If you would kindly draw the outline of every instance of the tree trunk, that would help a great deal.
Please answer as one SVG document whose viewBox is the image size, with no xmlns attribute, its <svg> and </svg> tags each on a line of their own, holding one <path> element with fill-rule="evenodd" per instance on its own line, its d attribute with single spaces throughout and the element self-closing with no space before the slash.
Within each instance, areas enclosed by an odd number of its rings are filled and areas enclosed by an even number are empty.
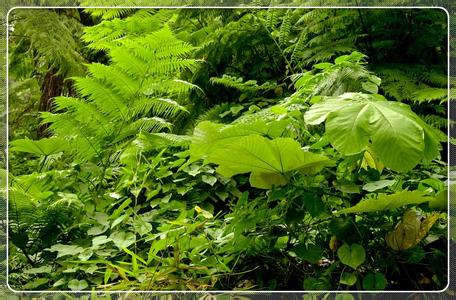
<svg viewBox="0 0 456 300">
<path fill-rule="evenodd" d="M 40 112 L 47 112 L 51 111 L 53 102 L 52 99 L 57 96 L 61 95 L 64 85 L 63 77 L 56 74 L 56 70 L 52 68 L 46 74 L 44 78 L 43 82 L 41 86 L 41 95 L 39 109 Z M 42 138 L 50 134 L 47 132 L 48 124 L 43 124 L 38 126 L 37 133 L 38 138 Z"/>
</svg>

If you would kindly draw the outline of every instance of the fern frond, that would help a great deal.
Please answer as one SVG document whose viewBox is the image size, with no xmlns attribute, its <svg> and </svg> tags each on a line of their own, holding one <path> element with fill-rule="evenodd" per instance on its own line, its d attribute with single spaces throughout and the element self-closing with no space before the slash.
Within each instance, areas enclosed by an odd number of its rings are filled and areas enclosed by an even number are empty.
<svg viewBox="0 0 456 300">
<path fill-rule="evenodd" d="M 86 11 L 95 17 L 100 17 L 104 20 L 109 20 L 113 19 L 120 18 L 127 15 L 132 13 L 135 10 L 131 8 L 93 8 L 91 9 L 86 9 Z"/>
<path fill-rule="evenodd" d="M 148 151 L 168 147 L 183 147 L 188 146 L 191 142 L 191 136 L 183 135 L 177 135 L 169 133 L 149 133 L 143 132 L 137 135 L 137 139 L 133 143 L 137 142 L 141 143 L 142 147 L 144 151 Z"/>
<path fill-rule="evenodd" d="M 301 33 L 298 39 L 298 40 L 294 46 L 292 51 L 291 58 L 291 62 L 297 64 L 299 59 L 303 57 L 303 53 L 305 49 L 306 37 L 305 33 Z"/>
<path fill-rule="evenodd" d="M 170 96 L 178 96 L 186 94 L 193 90 L 195 90 L 204 95 L 204 91 L 198 86 L 186 81 L 178 79 L 171 79 L 159 78 L 161 79 L 153 78 L 145 79 L 139 91 L 144 95 L 153 97 L 166 94 Z"/>
<path fill-rule="evenodd" d="M 81 99 L 60 97 L 56 98 L 52 113 L 46 112 L 41 115 L 43 124 L 50 124 L 48 128 L 58 137 L 63 138 L 70 144 L 66 153 L 74 154 L 79 161 L 87 161 L 96 157 L 102 158 L 106 147 L 122 142 L 140 132 L 150 132 L 171 131 L 172 125 L 166 118 L 178 119 L 179 114 L 187 111 L 180 101 L 190 90 L 199 90 L 197 86 L 179 79 L 181 73 L 196 66 L 199 60 L 187 58 L 196 48 L 189 44 L 176 38 L 170 29 L 159 22 L 161 29 L 155 30 L 135 31 L 135 24 L 141 20 L 147 20 L 155 25 L 159 19 L 155 11 L 146 12 L 140 11 L 123 20 L 106 20 L 101 22 L 107 29 L 98 36 L 96 32 L 86 33 L 85 39 L 104 36 L 105 42 L 110 43 L 107 54 L 110 58 L 110 65 L 95 63 L 87 65 L 88 77 L 73 77 L 75 89 Z M 109 33 L 118 26 L 122 28 L 122 34 L 114 36 Z"/>
<path fill-rule="evenodd" d="M 86 8 L 85 11 L 91 15 L 96 18 L 100 18 L 104 20 L 108 20 L 117 18 L 121 18 L 131 14 L 136 10 L 135 8 L 125 7 L 121 8 Z M 124 5 L 125 6 L 125 2 L 117 0 L 81 0 L 81 6 L 102 7 L 111 6 L 115 7 L 116 6 L 120 6 Z M 128 4 L 132 7 L 144 5 L 143 0 L 130 0 Z"/>
<path fill-rule="evenodd" d="M 289 39 L 291 31 L 291 28 L 292 14 L 291 10 L 288 10 L 285 15 L 285 16 L 282 21 L 282 24 L 281 24 L 278 36 L 279 36 L 279 44 L 283 46 L 284 45 L 288 44 Z"/>
<path fill-rule="evenodd" d="M 73 212 L 77 210 L 80 210 L 85 206 L 75 194 L 63 193 L 59 192 L 58 195 L 61 198 L 50 204 L 50 205 L 46 207 L 47 212 L 50 212 L 55 211 L 69 213 Z"/>
<path fill-rule="evenodd" d="M 155 64 L 151 65 L 149 71 L 151 75 L 167 75 L 172 74 L 177 72 L 181 72 L 185 70 L 189 70 L 197 66 L 198 61 L 194 59 L 170 59 L 166 62 L 164 62 L 157 64 Z M 151 63 L 153 62 L 148 62 Z"/>
<path fill-rule="evenodd" d="M 134 121 L 129 127 L 134 130 L 136 131 L 157 132 L 162 130 L 166 128 L 167 129 L 171 129 L 172 125 L 173 124 L 169 122 L 162 118 L 156 117 L 152 117 L 148 118 L 147 117 Z"/>
<path fill-rule="evenodd" d="M 102 80 L 115 90 L 125 98 L 129 98 L 133 96 L 139 90 L 140 86 L 140 82 L 113 66 L 109 66 L 98 63 L 93 63 L 88 66 L 88 70 L 91 76 Z"/>
<path fill-rule="evenodd" d="M 175 57 L 178 58 L 183 58 L 187 57 L 190 53 L 196 50 L 198 48 L 186 42 L 176 39 L 176 38 L 171 30 L 168 26 L 164 26 L 163 28 L 159 30 L 146 35 L 139 39 L 133 39 L 129 41 L 126 41 L 125 46 L 133 46 L 139 43 L 153 52 L 152 56 L 150 52 L 142 52 L 143 58 L 148 59 L 158 59 Z"/>
<path fill-rule="evenodd" d="M 358 52 L 353 52 L 352 54 L 343 56 L 343 60 L 339 62 L 337 58 L 334 64 L 328 63 L 323 67 L 323 71 L 317 72 L 317 70 L 296 74 L 291 78 L 297 91 L 292 97 L 308 99 L 313 96 L 320 95 L 339 95 L 348 92 L 360 92 L 364 90 L 363 83 L 370 82 L 376 87 L 380 84 L 380 79 L 378 78 L 365 67 L 363 61 L 366 56 Z"/>
<path fill-rule="evenodd" d="M 98 106 L 101 111 L 111 118 L 115 120 L 122 120 L 126 118 L 126 114 L 128 109 L 121 96 L 116 93 L 113 89 L 106 85 L 102 82 L 94 78 L 88 77 L 84 78 L 75 78 L 75 87 L 81 96 L 89 98 L 92 101 Z"/>
<path fill-rule="evenodd" d="M 233 104 L 227 103 L 223 103 L 214 106 L 210 108 L 203 113 L 197 118 L 196 122 L 199 123 L 203 121 L 207 121 L 220 122 L 223 120 L 220 116 L 223 112 L 228 111 L 232 105 Z"/>
<path fill-rule="evenodd" d="M 40 217 L 36 214 L 37 208 L 37 204 L 33 197 L 21 188 L 17 186 L 9 187 L 9 197 L 8 201 L 9 207 L 9 215 L 10 223 L 14 223 L 19 226 L 32 224 L 36 222 L 38 217 Z"/>
<path fill-rule="evenodd" d="M 55 114 L 47 112 L 42 112 L 41 116 L 43 124 L 50 124 L 49 130 L 58 136 L 66 137 L 69 144 L 69 149 L 72 149 L 78 159 L 85 161 L 87 161 L 100 154 L 102 150 L 101 143 L 102 145 L 102 140 L 93 129 L 94 124 L 97 124 L 97 119 L 92 119 L 83 123 L 76 120 L 72 114 Z"/>
<path fill-rule="evenodd" d="M 91 132 L 95 132 L 98 134 L 103 134 L 101 133 L 109 134 L 111 133 L 108 125 L 110 121 L 101 113 L 93 103 L 86 102 L 76 98 L 66 97 L 55 97 L 54 100 L 54 111 L 64 111 L 70 113 L 74 113 L 73 115 L 76 121 L 81 122 L 85 122 L 86 126 L 90 126 Z M 96 123 L 91 124 L 90 122 L 87 122 L 87 116 L 91 116 L 90 118 L 96 120 Z"/>
<path fill-rule="evenodd" d="M 420 115 L 421 119 L 429 125 L 436 128 L 441 129 L 449 128 L 448 127 L 448 125 L 453 126 L 451 125 L 455 124 L 455 121 L 450 119 L 450 123 L 448 123 L 448 119 L 444 117 L 436 115 Z"/>
<path fill-rule="evenodd" d="M 64 14 L 59 14 L 56 10 L 46 9 L 32 10 L 18 9 L 13 11 L 11 20 L 14 25 L 15 46 L 12 50 L 15 55 L 12 54 L 11 69 L 15 70 L 14 64 L 21 63 L 13 59 L 16 57 L 22 60 L 25 56 L 17 55 L 22 53 L 38 61 L 48 69 L 53 69 L 57 70 L 57 74 L 65 76 L 73 76 L 83 74 L 82 64 L 85 60 L 80 53 L 81 46 L 79 42 L 79 38 L 82 33 L 82 25 L 76 20 Z"/>
<path fill-rule="evenodd" d="M 443 88 L 425 88 L 417 90 L 411 95 L 411 100 L 414 102 L 419 102 L 419 103 L 423 102 L 440 101 L 440 103 L 443 103 L 448 101 L 448 90 Z"/>
<path fill-rule="evenodd" d="M 271 30 L 275 28 L 278 21 L 278 17 L 281 12 L 280 10 L 274 9 L 268 9 L 266 16 L 266 26 Z"/>
<path fill-rule="evenodd" d="M 244 82 L 242 78 L 239 78 L 225 74 L 221 77 L 213 77 L 209 79 L 212 84 L 217 84 L 236 89 L 242 92 L 248 92 L 253 93 L 265 91 L 273 89 L 277 87 L 277 85 L 272 83 L 266 82 L 261 85 L 257 84 L 256 80 L 249 80 Z"/>
<path fill-rule="evenodd" d="M 52 195 L 44 185 L 44 178 L 46 175 L 35 173 L 28 175 L 16 176 L 10 175 L 9 180 L 10 178 L 9 189 L 9 197 L 10 213 L 9 211 L 10 222 L 19 225 L 24 225 L 39 224 L 46 220 L 40 220 L 40 211 L 39 213 L 40 204 Z"/>
<path fill-rule="evenodd" d="M 316 22 L 326 18 L 327 16 L 330 12 L 330 10 L 320 10 L 312 9 L 314 10 L 303 11 L 303 15 L 300 17 L 296 23 L 296 25 L 300 25 L 303 24 L 307 25 L 312 22 Z"/>
<path fill-rule="evenodd" d="M 116 47 L 109 52 L 112 58 L 112 63 L 134 78 L 141 76 L 147 76 L 148 70 L 148 66 L 147 61 L 137 56 L 134 52 L 129 49 L 126 49 L 122 47 Z"/>
<path fill-rule="evenodd" d="M 183 135 L 179 135 L 168 133 L 153 133 L 152 136 L 155 136 L 167 141 L 169 143 L 175 146 L 180 146 L 189 144 L 191 141 L 191 136 Z"/>
<path fill-rule="evenodd" d="M 188 112 L 185 108 L 175 101 L 170 99 L 164 98 L 149 98 L 143 97 L 133 103 L 129 110 L 129 115 L 134 116 L 142 115 L 151 113 L 154 115 L 166 118 L 175 116 L 181 112 Z"/>
<path fill-rule="evenodd" d="M 172 127 L 172 123 L 169 122 L 162 118 L 156 117 L 144 117 L 135 121 L 124 128 L 121 132 L 116 138 L 115 143 L 124 140 L 124 139 L 135 135 L 141 132 L 149 132 L 147 133 L 157 132 L 161 131 L 165 129 L 171 131 Z"/>
<path fill-rule="evenodd" d="M 440 102 L 446 102 L 448 96 L 446 87 L 447 81 L 445 74 L 439 72 L 434 68 L 430 68 L 420 65 L 396 65 L 392 66 L 387 65 L 376 68 L 375 70 L 382 79 L 382 88 L 386 95 L 400 101 L 406 101 L 406 100 L 418 103 L 435 101 Z"/>
</svg>

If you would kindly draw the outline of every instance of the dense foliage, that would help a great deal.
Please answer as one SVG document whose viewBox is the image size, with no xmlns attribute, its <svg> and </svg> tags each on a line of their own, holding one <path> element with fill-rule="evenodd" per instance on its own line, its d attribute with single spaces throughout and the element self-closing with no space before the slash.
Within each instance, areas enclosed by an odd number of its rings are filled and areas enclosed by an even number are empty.
<svg viewBox="0 0 456 300">
<path fill-rule="evenodd" d="M 447 129 L 446 16 L 442 10 L 400 9 L 391 10 L 329 9 L 239 9 L 232 10 L 100 9 L 59 9 L 35 11 L 16 9 L 10 17 L 10 137 L 8 197 L 9 203 L 9 285 L 19 290 L 438 290 L 447 284 Z"/>
</svg>

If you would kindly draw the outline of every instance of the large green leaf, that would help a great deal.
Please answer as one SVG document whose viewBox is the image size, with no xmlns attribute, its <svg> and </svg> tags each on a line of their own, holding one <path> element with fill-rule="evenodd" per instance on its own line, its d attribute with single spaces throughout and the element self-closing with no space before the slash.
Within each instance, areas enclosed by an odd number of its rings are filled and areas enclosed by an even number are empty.
<svg viewBox="0 0 456 300">
<path fill-rule="evenodd" d="M 367 149 L 370 143 L 381 161 L 388 167 L 396 171 L 403 172 L 410 170 L 423 160 L 428 161 L 439 156 L 441 136 L 436 130 L 425 123 L 403 103 L 388 101 L 382 96 L 357 93 L 347 93 L 336 97 L 326 97 L 324 101 L 315 104 L 306 112 L 305 117 L 307 124 L 314 125 L 319 124 L 326 120 L 326 135 L 333 146 L 341 153 L 347 155 L 357 154 Z"/>
<path fill-rule="evenodd" d="M 52 138 L 44 138 L 40 140 L 20 139 L 10 142 L 11 147 L 10 151 L 21 152 L 25 152 L 34 154 L 38 155 L 47 156 L 64 151 L 67 145 L 65 141 L 59 138 L 54 137 Z"/>
<path fill-rule="evenodd" d="M 57 258 L 69 255 L 76 255 L 81 253 L 81 252 L 85 249 L 81 247 L 76 245 L 71 245 L 55 244 L 57 245 L 53 245 L 50 249 L 47 249 L 48 251 L 53 252 L 58 252 L 57 257 Z"/>
<path fill-rule="evenodd" d="M 250 180 L 250 184 L 255 187 L 269 189 L 272 185 L 281 186 L 287 183 L 286 173 L 295 170 L 299 170 L 303 173 L 310 174 L 317 172 L 328 164 L 328 159 L 322 155 L 316 154 L 302 150 L 299 143 L 290 138 L 277 138 L 272 140 L 258 135 L 250 135 L 228 140 L 224 143 L 219 142 L 217 147 L 213 147 L 211 152 L 206 155 L 206 161 L 219 165 L 217 172 L 226 177 L 230 177 L 239 174 L 251 172 Z"/>
<path fill-rule="evenodd" d="M 405 190 L 397 193 L 388 195 L 386 194 L 379 194 L 376 198 L 372 196 L 364 199 L 355 205 L 349 208 L 343 209 L 337 212 L 337 214 L 348 213 L 359 213 L 380 211 L 393 209 L 412 204 L 419 204 L 430 201 L 434 198 L 424 192 L 418 191 L 409 191 Z"/>
<path fill-rule="evenodd" d="M 279 121 L 268 123 L 261 120 L 258 120 L 253 123 L 247 124 L 239 123 L 241 124 L 229 125 L 220 124 L 207 121 L 199 123 L 195 129 L 192 138 L 192 142 L 190 147 L 191 161 L 195 161 L 199 159 L 204 158 L 214 150 L 239 138 L 253 134 L 263 136 L 267 136 L 273 138 L 280 137 L 285 129 L 287 124 L 287 121 Z"/>
</svg>

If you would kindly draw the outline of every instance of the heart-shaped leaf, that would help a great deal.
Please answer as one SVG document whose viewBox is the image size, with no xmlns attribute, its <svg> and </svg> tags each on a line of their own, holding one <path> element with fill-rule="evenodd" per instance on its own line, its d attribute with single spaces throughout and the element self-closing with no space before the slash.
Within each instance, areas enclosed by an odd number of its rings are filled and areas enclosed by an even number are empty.
<svg viewBox="0 0 456 300">
<path fill-rule="evenodd" d="M 20 152 L 24 152 L 42 156 L 47 156 L 61 152 L 65 150 L 67 146 L 65 140 L 58 138 L 54 137 L 52 138 L 44 138 L 40 140 L 20 139 L 14 140 L 16 141 L 11 142 L 11 151 Z"/>
<path fill-rule="evenodd" d="M 92 239 L 92 243 L 94 247 L 100 245 L 107 243 L 111 241 L 111 239 L 104 235 L 99 236 L 95 237 Z"/>
<path fill-rule="evenodd" d="M 364 248 L 361 245 L 357 244 L 353 244 L 350 246 L 346 244 L 344 244 L 339 248 L 337 252 L 338 256 L 342 263 L 354 269 L 355 269 L 363 263 L 364 263 L 366 255 Z"/>
<path fill-rule="evenodd" d="M 73 279 L 68 282 L 68 288 L 69 288 L 73 291 L 81 291 L 88 287 L 88 283 L 84 280 L 81 280 Z"/>
<path fill-rule="evenodd" d="M 273 186 L 284 186 L 288 181 L 288 174 L 292 171 L 298 170 L 305 174 L 313 174 L 333 163 L 326 157 L 318 154 L 303 150 L 300 144 L 291 138 L 279 137 L 272 139 L 278 132 L 274 133 L 274 126 L 261 122 L 247 127 L 243 125 L 222 125 L 209 122 L 201 122 L 195 130 L 190 150 L 192 161 L 203 158 L 206 162 L 218 164 L 217 172 L 225 177 L 231 177 L 238 174 L 251 173 L 250 184 L 254 187 L 265 189 L 269 189 Z M 273 123 L 280 128 L 282 124 Z"/>
<path fill-rule="evenodd" d="M 119 231 L 111 234 L 109 238 L 110 238 L 119 249 L 126 248 L 132 244 L 136 241 L 136 237 L 134 233 L 128 232 Z"/>
</svg>

